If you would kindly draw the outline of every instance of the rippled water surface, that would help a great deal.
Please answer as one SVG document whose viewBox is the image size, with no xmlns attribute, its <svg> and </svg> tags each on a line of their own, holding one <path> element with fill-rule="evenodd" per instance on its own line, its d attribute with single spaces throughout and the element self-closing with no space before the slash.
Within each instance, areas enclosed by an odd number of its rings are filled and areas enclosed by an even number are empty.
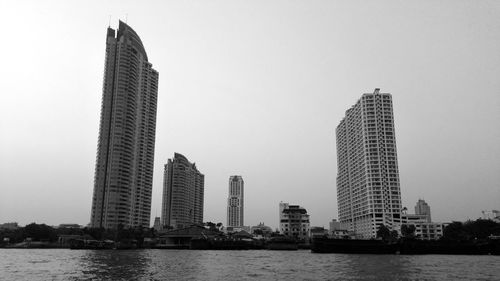
<svg viewBox="0 0 500 281">
<path fill-rule="evenodd" d="M 469 256 L 423 255 L 416 256 L 394 255 L 315 254 L 305 251 L 269 251 L 265 250 L 251 251 L 201 251 L 179 250 L 132 250 L 128 251 L 106 250 L 97 251 L 91 250 L 43 249 L 0 249 L 0 280 L 465 280 L 500 280 L 500 256 Z"/>
</svg>

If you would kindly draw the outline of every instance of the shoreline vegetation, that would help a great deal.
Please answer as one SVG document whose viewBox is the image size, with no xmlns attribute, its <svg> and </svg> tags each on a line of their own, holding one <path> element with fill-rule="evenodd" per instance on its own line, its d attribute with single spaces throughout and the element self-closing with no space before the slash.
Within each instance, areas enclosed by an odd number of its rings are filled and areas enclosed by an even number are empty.
<svg viewBox="0 0 500 281">
<path fill-rule="evenodd" d="M 119 249 L 185 249 L 208 250 L 254 250 L 259 249 L 284 250 L 310 249 L 314 253 L 356 253 L 418 255 L 425 254 L 474 255 L 500 255 L 500 224 L 493 221 L 480 219 L 463 223 L 454 222 L 445 227 L 443 236 L 438 240 L 422 240 L 416 239 L 414 233 L 410 231 L 404 231 L 403 236 L 398 237 L 388 231 L 382 226 L 377 233 L 378 239 L 365 240 L 341 238 L 330 238 L 326 236 L 317 236 L 307 241 L 299 241 L 290 237 L 284 237 L 275 232 L 264 235 L 260 233 L 241 233 L 225 234 L 212 223 L 207 223 L 203 226 L 194 226 L 195 230 L 201 231 L 201 235 L 178 242 L 169 244 L 162 242 L 167 232 L 157 232 L 154 228 L 140 229 L 130 229 L 119 227 L 113 230 L 98 228 L 55 228 L 42 224 L 33 223 L 16 229 L 0 229 L 0 248 L 31 249 Z"/>
</svg>

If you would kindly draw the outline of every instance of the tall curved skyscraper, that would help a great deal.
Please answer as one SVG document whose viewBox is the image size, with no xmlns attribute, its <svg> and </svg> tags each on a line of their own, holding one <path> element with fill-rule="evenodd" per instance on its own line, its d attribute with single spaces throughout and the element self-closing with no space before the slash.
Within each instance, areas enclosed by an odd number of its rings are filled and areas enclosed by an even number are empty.
<svg viewBox="0 0 500 281">
<path fill-rule="evenodd" d="M 115 228 L 119 225 L 126 227 L 149 227 L 150 221 L 153 172 L 158 82 L 158 73 L 149 62 L 145 49 L 137 33 L 128 25 L 120 21 L 118 31 L 108 28 L 106 42 L 106 51 L 100 124 L 95 172 L 93 197 L 91 213 L 91 227 Z"/>
</svg>

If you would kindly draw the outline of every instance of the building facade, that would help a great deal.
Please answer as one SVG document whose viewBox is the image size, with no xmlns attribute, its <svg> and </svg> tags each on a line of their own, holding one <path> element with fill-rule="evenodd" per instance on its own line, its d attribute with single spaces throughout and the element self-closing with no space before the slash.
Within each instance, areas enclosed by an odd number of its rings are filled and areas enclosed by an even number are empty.
<svg viewBox="0 0 500 281">
<path fill-rule="evenodd" d="M 431 222 L 431 211 L 430 207 L 423 199 L 419 199 L 415 207 L 415 214 L 418 215 L 425 215 L 426 217 L 427 222 Z"/>
<path fill-rule="evenodd" d="M 482 213 L 481 218 L 485 220 L 491 220 L 500 223 L 500 211 L 496 210 L 483 210 Z"/>
<path fill-rule="evenodd" d="M 244 182 L 241 176 L 230 176 L 229 181 L 228 201 L 227 206 L 227 227 L 240 227 L 244 226 Z"/>
<path fill-rule="evenodd" d="M 200 173 L 196 167 L 195 163 L 190 163 L 186 157 L 176 152 L 173 159 L 169 159 L 165 166 L 164 175 L 162 209 L 162 224 L 163 228 L 173 228 L 175 229 L 189 227 L 193 225 L 203 225 L 204 191 L 204 175 Z"/>
<path fill-rule="evenodd" d="M 443 223 L 438 223 L 432 222 L 428 220 L 428 216 L 425 214 L 402 214 L 402 224 L 411 225 L 415 225 L 415 238 L 422 240 L 436 240 L 440 239 L 443 235 L 444 225 Z"/>
<path fill-rule="evenodd" d="M 376 237 L 376 231 L 383 224 L 390 229 L 398 230 L 401 223 L 401 197 L 396 145 L 392 98 L 389 93 L 380 93 L 380 89 L 375 89 L 374 93 L 366 93 L 348 110 L 336 129 L 336 136 L 338 164 L 337 183 L 337 195 L 339 215 L 339 221 L 360 238 L 369 238 Z"/>
<path fill-rule="evenodd" d="M 298 205 L 290 205 L 287 203 L 280 202 L 279 207 L 279 217 L 280 233 L 286 236 L 294 237 L 301 240 L 307 240 L 309 237 L 310 225 L 309 216 L 306 209 Z"/>
<path fill-rule="evenodd" d="M 152 68 L 141 40 L 135 31 L 128 25 L 120 21 L 117 33 L 111 28 L 107 28 L 105 64 L 100 123 L 96 161 L 90 227 L 116 228 L 119 224 L 128 227 L 149 227 L 150 220 L 156 121 L 158 82 L 158 72 Z"/>
</svg>

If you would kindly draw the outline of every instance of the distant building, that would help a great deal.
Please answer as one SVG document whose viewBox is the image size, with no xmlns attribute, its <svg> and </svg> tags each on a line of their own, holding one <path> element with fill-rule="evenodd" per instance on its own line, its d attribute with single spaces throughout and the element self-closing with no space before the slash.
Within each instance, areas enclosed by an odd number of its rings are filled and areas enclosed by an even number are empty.
<svg viewBox="0 0 500 281">
<path fill-rule="evenodd" d="M 257 235 L 261 235 L 264 237 L 270 236 L 273 231 L 271 227 L 267 226 L 263 223 L 260 223 L 256 226 L 252 226 L 249 233 Z"/>
<path fill-rule="evenodd" d="M 169 159 L 165 166 L 164 173 L 163 198 L 162 207 L 162 226 L 169 228 L 185 228 L 194 225 L 203 225 L 204 189 L 204 175 L 197 170 L 195 163 L 190 163 L 186 157 L 176 152 L 173 159 Z"/>
<path fill-rule="evenodd" d="M 443 236 L 444 224 L 442 223 L 428 222 L 428 215 L 410 214 L 402 214 L 402 223 L 409 225 L 414 225 L 416 230 L 415 233 L 415 238 L 422 240 L 437 240 Z"/>
<path fill-rule="evenodd" d="M 415 207 L 415 214 L 418 215 L 425 215 L 427 218 L 427 222 L 431 222 L 431 211 L 430 207 L 423 199 L 419 199 Z"/>
<path fill-rule="evenodd" d="M 242 227 L 244 224 L 244 182 L 241 176 L 230 176 L 229 181 L 228 201 L 227 206 L 227 227 Z"/>
<path fill-rule="evenodd" d="M 279 206 L 280 214 L 280 233 L 286 236 L 294 237 L 299 239 L 308 240 L 310 227 L 309 215 L 307 213 L 306 209 L 297 205 L 290 205 L 287 203 L 280 202 Z"/>
<path fill-rule="evenodd" d="M 329 227 L 328 234 L 330 237 L 337 238 L 343 238 L 347 236 L 349 236 L 348 225 L 344 225 L 335 219 L 334 219 L 330 222 L 329 223 Z"/>
<path fill-rule="evenodd" d="M 223 232 L 228 233 L 232 233 L 244 231 L 250 234 L 251 228 L 250 226 L 240 226 L 236 227 L 230 226 L 232 227 L 225 227 L 223 230 Z"/>
<path fill-rule="evenodd" d="M 216 237 L 220 236 L 220 232 L 207 229 L 205 227 L 198 225 L 193 225 L 193 226 L 171 230 L 166 231 L 159 235 L 158 242 L 157 246 L 164 248 L 183 249 L 189 249 L 192 239 L 201 238 L 207 238 L 212 239 Z"/>
<path fill-rule="evenodd" d="M 116 228 L 120 225 L 127 227 L 149 227 L 150 221 L 155 141 L 156 117 L 158 82 L 159 73 L 153 69 L 141 40 L 136 32 L 124 22 L 120 21 L 117 32 L 111 28 L 107 28 L 105 62 L 102 101 L 95 171 L 90 223 L 91 227 Z"/>
<path fill-rule="evenodd" d="M 157 232 L 162 230 L 161 220 L 160 217 L 155 217 L 154 223 L 153 227 Z"/>
<path fill-rule="evenodd" d="M 6 223 L 0 224 L 0 229 L 14 230 L 18 228 L 19 228 L 19 226 L 17 222 L 10 222 Z"/>
<path fill-rule="evenodd" d="M 500 211 L 496 210 L 490 210 L 492 211 L 487 210 L 489 211 L 482 211 L 482 215 L 481 218 L 485 220 L 492 220 L 500 223 Z"/>
<path fill-rule="evenodd" d="M 59 228 L 63 228 L 78 229 L 83 228 L 83 226 L 78 224 L 72 224 L 69 223 L 65 224 L 61 224 L 57 227 Z"/>
<path fill-rule="evenodd" d="M 310 227 L 309 236 L 310 238 L 323 237 L 327 236 L 328 234 L 328 230 L 323 227 Z"/>
<path fill-rule="evenodd" d="M 337 157 L 338 168 L 337 179 L 337 196 L 339 212 L 339 221 L 348 226 L 348 230 L 355 232 L 358 237 L 366 239 L 376 237 L 376 231 L 382 224 L 392 230 L 398 229 L 401 222 L 401 198 L 396 143 L 392 98 L 390 93 L 380 93 L 380 89 L 376 88 L 374 93 L 366 93 L 348 110 L 336 129 Z"/>
</svg>

